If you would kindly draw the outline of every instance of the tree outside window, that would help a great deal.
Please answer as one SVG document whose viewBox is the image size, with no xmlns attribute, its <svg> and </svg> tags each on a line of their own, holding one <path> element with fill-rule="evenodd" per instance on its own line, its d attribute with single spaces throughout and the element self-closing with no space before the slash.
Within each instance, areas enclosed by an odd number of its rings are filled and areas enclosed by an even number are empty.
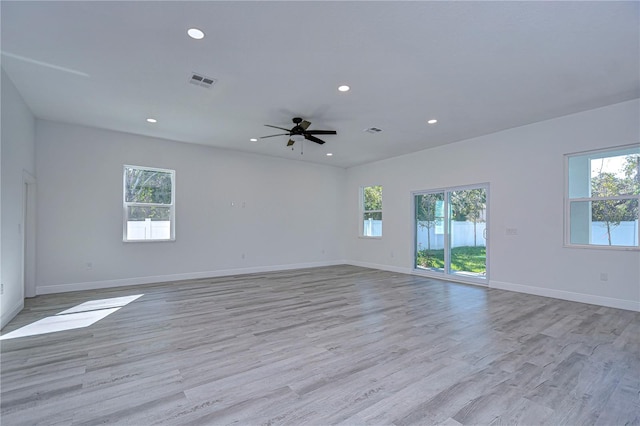
<svg viewBox="0 0 640 426">
<path fill-rule="evenodd" d="M 382 186 L 377 186 L 373 186 L 363 187 L 361 191 L 361 202 L 363 226 L 361 235 L 367 237 L 382 237 Z"/>
</svg>

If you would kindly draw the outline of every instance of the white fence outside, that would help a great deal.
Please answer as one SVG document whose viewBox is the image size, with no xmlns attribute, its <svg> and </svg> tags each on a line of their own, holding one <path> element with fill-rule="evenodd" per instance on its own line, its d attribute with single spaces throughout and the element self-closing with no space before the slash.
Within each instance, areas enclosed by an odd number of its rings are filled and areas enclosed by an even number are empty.
<svg viewBox="0 0 640 426">
<path fill-rule="evenodd" d="M 363 236 L 382 236 L 382 220 L 377 220 L 369 219 L 363 221 Z"/>
<path fill-rule="evenodd" d="M 474 226 L 473 222 L 463 222 L 453 221 L 451 228 L 451 247 L 475 246 L 486 247 L 485 231 L 486 227 L 486 222 L 475 223 L 475 242 L 474 239 Z M 418 221 L 417 238 L 417 246 L 418 250 L 426 249 L 430 247 L 432 249 L 444 249 L 444 231 L 443 227 L 432 222 L 430 228 L 426 226 L 427 222 Z"/>
<path fill-rule="evenodd" d="M 127 221 L 127 240 L 165 240 L 171 238 L 171 225 L 170 221 L 153 221 L 147 218 L 143 221 Z"/>
<path fill-rule="evenodd" d="M 610 228 L 612 245 L 623 246 L 638 246 L 638 221 L 625 221 L 627 222 L 622 222 L 617 226 Z M 606 224 L 605 222 L 592 222 L 591 233 L 591 244 L 598 245 L 609 245 Z"/>
<path fill-rule="evenodd" d="M 127 239 L 136 240 L 170 239 L 171 232 L 170 221 L 154 221 L 147 219 L 143 221 L 127 221 Z M 485 232 L 486 222 L 477 223 L 475 228 L 475 243 L 474 239 L 474 224 L 470 222 L 460 222 L 454 221 L 451 229 L 452 247 L 473 246 L 486 246 Z M 444 248 L 443 226 L 432 225 L 429 230 L 425 222 L 419 222 L 417 240 L 419 250 L 429 248 L 429 237 L 431 249 L 440 249 Z M 624 246 L 638 246 L 638 221 L 628 221 L 611 228 L 611 236 L 612 244 Z M 608 245 L 608 237 L 605 222 L 592 222 L 591 244 L 598 245 Z M 382 236 L 382 221 L 376 220 L 365 220 L 363 226 L 364 234 L 370 236 Z"/>
<path fill-rule="evenodd" d="M 430 247 L 433 249 L 444 249 L 444 240 L 443 227 L 432 224 L 430 229 L 425 226 L 427 222 L 419 222 L 418 227 L 417 239 L 418 249 L 421 250 Z M 622 222 L 617 226 L 611 228 L 611 240 L 613 245 L 622 246 L 638 246 L 638 221 Z M 453 222 L 451 232 L 452 242 L 451 247 L 474 246 L 474 228 L 472 222 Z M 591 233 L 591 244 L 596 245 L 609 245 L 608 236 L 605 222 L 592 222 Z M 476 223 L 475 238 L 475 245 L 480 246 L 486 246 L 485 231 L 486 223 Z"/>
</svg>

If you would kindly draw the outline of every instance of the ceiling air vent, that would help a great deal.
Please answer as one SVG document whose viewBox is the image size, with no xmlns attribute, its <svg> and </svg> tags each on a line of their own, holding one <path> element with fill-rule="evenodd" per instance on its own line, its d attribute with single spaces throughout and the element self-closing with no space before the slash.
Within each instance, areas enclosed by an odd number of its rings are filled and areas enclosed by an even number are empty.
<svg viewBox="0 0 640 426">
<path fill-rule="evenodd" d="M 199 86 L 206 88 L 211 88 L 217 81 L 216 79 L 209 77 L 196 73 L 192 73 L 190 80 L 190 83 Z"/>
<path fill-rule="evenodd" d="M 374 134 L 382 132 L 382 129 L 375 127 L 371 127 L 364 130 L 364 131 L 368 133 Z"/>
</svg>

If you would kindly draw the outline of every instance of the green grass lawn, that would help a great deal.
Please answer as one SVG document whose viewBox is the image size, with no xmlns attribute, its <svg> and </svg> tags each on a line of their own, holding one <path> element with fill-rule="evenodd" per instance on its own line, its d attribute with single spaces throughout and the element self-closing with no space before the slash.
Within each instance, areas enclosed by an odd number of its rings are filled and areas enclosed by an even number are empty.
<svg viewBox="0 0 640 426">
<path fill-rule="evenodd" d="M 451 250 L 451 271 L 462 271 L 478 273 L 486 273 L 486 247 L 479 247 L 456 247 Z M 430 250 L 424 249 L 417 252 L 417 266 L 425 268 L 444 268 L 444 250 Z"/>
</svg>

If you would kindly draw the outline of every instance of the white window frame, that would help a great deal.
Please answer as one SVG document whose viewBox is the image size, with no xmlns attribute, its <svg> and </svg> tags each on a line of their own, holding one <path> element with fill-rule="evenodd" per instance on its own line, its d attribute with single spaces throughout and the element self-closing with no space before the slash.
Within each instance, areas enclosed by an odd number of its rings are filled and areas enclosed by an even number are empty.
<svg viewBox="0 0 640 426">
<path fill-rule="evenodd" d="M 380 213 L 383 219 L 384 195 L 382 195 L 382 208 L 379 210 L 365 210 L 365 188 L 380 186 L 382 190 L 382 194 L 384 194 L 384 190 L 383 185 L 375 184 L 373 185 L 366 185 L 360 187 L 359 196 L 359 238 L 377 239 L 381 239 L 383 234 L 383 229 L 381 229 L 381 235 L 377 236 L 366 235 L 364 225 L 364 217 L 366 213 Z M 381 223 L 384 221 L 381 219 Z"/>
<path fill-rule="evenodd" d="M 123 242 L 162 242 L 175 241 L 175 170 L 143 166 L 131 165 L 124 165 L 123 168 L 123 224 Z M 170 174 L 171 178 L 171 204 L 150 203 L 128 202 L 126 200 L 126 171 L 128 168 L 132 168 L 141 170 L 161 172 Z M 170 215 L 170 238 L 166 239 L 131 239 L 127 238 L 128 207 L 152 207 L 154 206 L 161 207 L 169 207 Z"/>
<path fill-rule="evenodd" d="M 627 145 L 587 151 L 565 154 L 564 159 L 564 165 L 565 169 L 564 174 L 565 183 L 564 188 L 564 247 L 573 248 L 587 249 L 629 251 L 636 251 L 640 250 L 640 246 L 609 245 L 593 244 L 580 244 L 571 242 L 571 202 L 586 202 L 616 200 L 637 200 L 640 204 L 640 195 L 628 195 L 608 197 L 570 197 L 570 173 L 569 164 L 570 158 L 577 157 L 584 157 L 588 160 L 605 157 L 609 154 L 614 154 L 619 151 L 621 152 L 635 148 L 640 148 L 639 144 Z M 636 239 L 640 242 L 640 226 L 638 226 Z M 640 212 L 637 224 L 640 223 Z M 590 192 L 590 183 L 589 185 L 589 194 Z M 588 222 L 591 223 L 591 217 Z"/>
</svg>

